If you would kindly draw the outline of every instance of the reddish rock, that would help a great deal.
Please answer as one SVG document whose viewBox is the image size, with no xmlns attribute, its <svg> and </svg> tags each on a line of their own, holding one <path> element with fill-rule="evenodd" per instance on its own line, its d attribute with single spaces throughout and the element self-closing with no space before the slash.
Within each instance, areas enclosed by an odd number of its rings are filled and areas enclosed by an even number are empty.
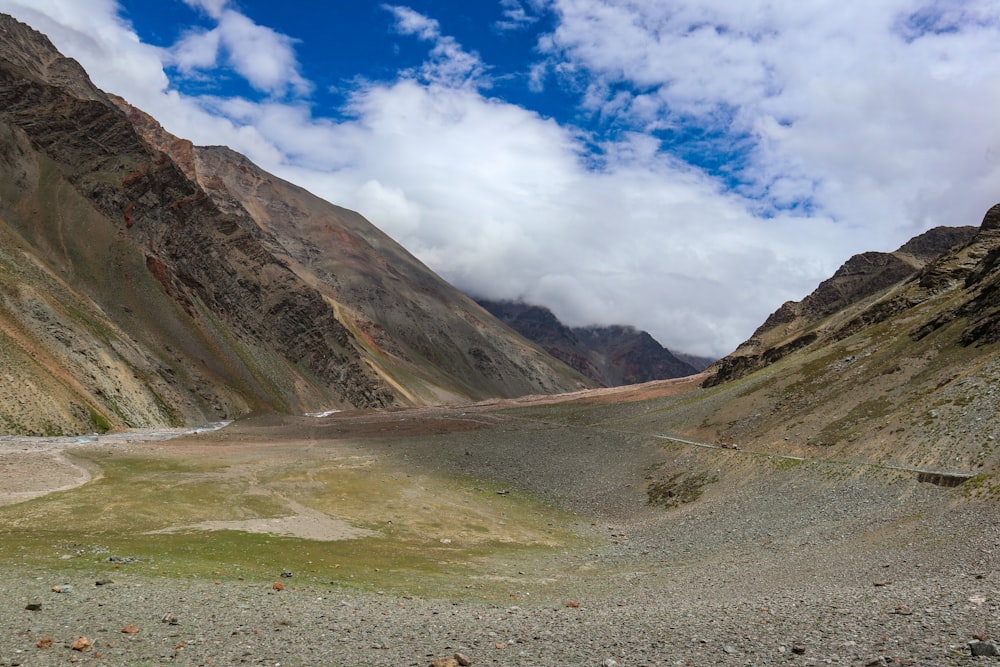
<svg viewBox="0 0 1000 667">
<path fill-rule="evenodd" d="M 93 641 L 86 637 L 81 637 L 71 645 L 71 649 L 76 651 L 83 652 L 87 652 L 93 649 Z"/>
<path fill-rule="evenodd" d="M 48 649 L 46 648 L 51 648 L 53 644 L 53 639 L 46 637 L 40 640 L 36 645 L 39 648 Z"/>
</svg>

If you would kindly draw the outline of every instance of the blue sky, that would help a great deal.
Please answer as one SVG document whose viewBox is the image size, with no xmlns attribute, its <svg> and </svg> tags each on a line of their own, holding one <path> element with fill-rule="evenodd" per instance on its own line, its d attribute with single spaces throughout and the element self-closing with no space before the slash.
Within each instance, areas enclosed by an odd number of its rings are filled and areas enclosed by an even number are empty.
<svg viewBox="0 0 1000 667">
<path fill-rule="evenodd" d="M 569 325 L 629 323 L 647 330 L 671 349 L 714 356 L 727 354 L 787 299 L 801 299 L 854 252 L 894 249 L 914 235 L 935 225 L 978 224 L 985 209 L 1000 199 L 1000 16 L 992 0 L 538 0 L 343 2 L 234 0 L 0 0 L 0 8 L 47 34 L 60 50 L 80 61 L 98 85 L 154 115 L 168 130 L 199 144 L 228 144 L 265 168 L 338 204 L 358 210 L 451 282 L 477 296 L 521 299 L 551 307 Z"/>
</svg>

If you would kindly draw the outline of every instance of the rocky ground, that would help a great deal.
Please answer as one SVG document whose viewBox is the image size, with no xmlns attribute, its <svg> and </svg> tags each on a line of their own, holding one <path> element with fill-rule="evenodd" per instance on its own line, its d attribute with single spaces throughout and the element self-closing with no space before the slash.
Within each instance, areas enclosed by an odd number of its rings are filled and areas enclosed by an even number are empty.
<svg viewBox="0 0 1000 667">
<path fill-rule="evenodd" d="M 274 562 L 271 575 L 244 577 L 223 562 L 212 577 L 167 577 L 125 552 L 66 554 L 76 566 L 64 569 L 32 559 L 8 561 L 0 586 L 0 665 L 406 665 L 457 664 L 456 653 L 476 665 L 963 665 L 996 663 L 998 658 L 972 655 L 992 652 L 1000 632 L 1000 504 L 970 499 L 963 490 L 918 482 L 915 475 L 810 461 L 791 465 L 739 451 L 668 448 L 666 453 L 688 465 L 715 465 L 716 478 L 697 501 L 669 509 L 646 505 L 630 462 L 652 456 L 648 439 L 622 435 L 609 447 L 609 427 L 540 428 L 536 416 L 493 408 L 357 413 L 323 420 L 325 436 L 361 440 L 380 457 L 417 457 L 440 473 L 479 468 L 495 480 L 524 479 L 523 488 L 570 511 L 580 542 L 569 548 L 532 551 L 519 558 L 487 562 L 470 573 L 463 594 L 408 594 L 380 588 L 377 571 L 364 585 L 346 585 L 331 569 L 329 582 Z M 181 447 L 315 442 L 316 427 L 263 420 L 180 442 Z M 591 479 L 580 479 L 580 466 L 592 468 Z M 500 458 L 479 458 L 487 450 Z M 472 429 L 470 419 L 488 426 Z"/>
<path fill-rule="evenodd" d="M 606 580 L 588 576 L 585 585 L 566 584 L 563 595 L 537 600 L 527 590 L 503 603 L 423 599 L 297 584 L 276 568 L 274 581 L 195 581 L 145 577 L 135 564 L 124 563 L 112 574 L 101 573 L 64 580 L 31 568 L 7 573 L 0 585 L 2 665 L 109 664 L 256 665 L 426 665 L 459 652 L 481 665 L 883 665 L 974 665 L 969 642 L 996 633 L 1000 611 L 996 554 L 1000 546 L 993 509 L 975 522 L 947 511 L 923 526 L 919 545 L 899 533 L 886 535 L 891 548 L 856 549 L 850 538 L 829 535 L 826 521 L 807 544 L 762 547 L 754 542 L 754 524 L 725 516 L 717 526 L 701 515 L 690 518 L 703 524 L 690 531 L 641 529 L 593 553 L 567 555 L 567 568 L 608 567 Z M 955 535 L 951 520 L 961 520 L 963 541 L 932 545 L 933 534 Z M 693 541 L 698 558 L 682 557 L 674 545 L 678 538 Z M 622 528 L 601 526 L 610 536 Z"/>
</svg>

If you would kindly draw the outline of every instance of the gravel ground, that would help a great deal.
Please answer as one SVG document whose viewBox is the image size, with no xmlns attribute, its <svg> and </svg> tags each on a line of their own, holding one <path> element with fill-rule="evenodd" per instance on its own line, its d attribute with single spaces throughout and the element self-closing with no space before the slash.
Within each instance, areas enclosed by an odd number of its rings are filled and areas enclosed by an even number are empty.
<svg viewBox="0 0 1000 667">
<path fill-rule="evenodd" d="M 8 577 L 4 590 L 2 665 L 110 664 L 254 665 L 424 665 L 460 651 L 482 665 L 603 665 L 670 665 L 883 664 L 941 665 L 974 663 L 966 642 L 997 623 L 996 578 L 933 577 L 881 586 L 817 586 L 774 590 L 760 597 L 741 595 L 726 584 L 726 573 L 720 573 L 720 583 L 703 597 L 690 590 L 646 592 L 635 582 L 621 581 L 621 594 L 616 600 L 545 605 L 487 605 L 416 600 L 311 589 L 275 591 L 267 584 L 153 581 L 125 581 L 98 587 L 87 581 L 76 582 L 72 593 L 52 593 L 47 582 Z M 82 635 L 93 641 L 93 649 L 83 653 L 70 648 Z M 41 604 L 41 611 L 21 611 L 32 602 Z M 53 640 L 50 648 L 38 648 L 45 638 Z"/>
<path fill-rule="evenodd" d="M 533 550 L 511 571 L 491 573 L 510 582 L 510 599 L 481 599 L 473 586 L 463 599 L 417 598 L 307 582 L 304 576 L 283 577 L 280 563 L 269 580 L 237 580 L 223 572 L 218 580 L 162 578 L 141 563 L 124 563 L 114 570 L 104 557 L 68 576 L 31 562 L 8 569 L 0 580 L 0 665 L 238 665 L 421 666 L 462 653 L 478 665 L 640 666 L 695 665 L 963 665 L 1000 663 L 1000 658 L 972 657 L 969 641 L 1000 639 L 1000 503 L 970 500 L 958 489 L 941 488 L 901 473 L 809 461 L 786 469 L 764 457 L 743 452 L 667 449 L 666 464 L 703 467 L 718 475 L 699 500 L 669 510 L 645 504 L 640 481 L 659 449 L 640 437 L 619 437 L 610 456 L 605 431 L 520 425 L 514 438 L 504 428 L 470 430 L 464 420 L 434 421 L 435 438 L 373 439 L 367 446 L 385 455 L 416 458 L 437 470 L 480 473 L 511 481 L 576 513 L 588 546 L 570 552 Z M 210 444 L 237 435 L 246 443 L 252 431 L 206 435 Z M 539 583 L 540 575 L 559 571 L 557 583 Z M 253 432 L 272 437 L 258 424 Z"/>
<path fill-rule="evenodd" d="M 152 578 L 138 568 L 123 564 L 111 583 L 96 584 L 108 565 L 66 581 L 42 570 L 7 571 L 0 586 L 0 665 L 102 664 L 107 665 L 423 665 L 461 653 L 480 665 L 922 665 L 977 664 L 997 658 L 973 658 L 968 643 L 978 635 L 989 638 L 1000 633 L 1000 513 L 995 505 L 958 500 L 957 492 L 917 483 L 882 486 L 863 479 L 827 489 L 758 494 L 751 485 L 739 498 L 707 499 L 664 516 L 620 524 L 595 523 L 589 530 L 602 537 L 603 545 L 586 553 L 561 554 L 568 571 L 587 573 L 543 597 L 531 595 L 530 575 L 517 587 L 527 592 L 504 603 L 418 599 L 325 586 L 302 585 L 276 571 L 274 581 L 213 581 Z M 794 521 L 777 523 L 776 511 L 798 505 Z M 88 651 L 71 648 L 82 636 L 94 642 Z"/>
</svg>

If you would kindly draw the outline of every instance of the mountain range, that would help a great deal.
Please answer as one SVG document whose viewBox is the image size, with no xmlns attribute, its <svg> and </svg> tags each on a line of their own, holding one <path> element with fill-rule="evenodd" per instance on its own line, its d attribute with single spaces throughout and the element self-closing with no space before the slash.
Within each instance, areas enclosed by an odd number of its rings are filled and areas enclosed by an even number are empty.
<svg viewBox="0 0 1000 667">
<path fill-rule="evenodd" d="M 682 358 L 661 345 L 648 333 L 629 326 L 603 326 L 567 327 L 546 307 L 519 302 L 477 299 L 478 303 L 495 316 L 520 334 L 542 346 L 545 350 L 602 386 L 613 387 L 692 375 L 704 370 L 714 360 L 695 357 Z"/>
<path fill-rule="evenodd" d="M 154 118 L 95 87 L 77 63 L 60 55 L 45 37 L 7 16 L 0 21 L 0 433 L 55 434 L 189 424 L 233 418 L 258 410 L 298 413 L 337 409 L 417 406 L 574 391 L 696 373 L 708 360 L 679 359 L 646 334 L 628 327 L 566 328 L 545 308 L 509 302 L 476 302 L 444 281 L 360 215 L 319 199 L 224 147 L 200 147 L 166 132 Z M 802 448 L 876 460 L 883 454 L 916 465 L 985 466 L 994 458 L 1000 330 L 1000 206 L 994 206 L 979 225 L 932 228 L 890 253 L 868 252 L 854 256 L 804 300 L 782 304 L 737 350 L 703 370 L 702 385 L 661 427 L 708 441 L 737 441 L 759 447 Z"/>
<path fill-rule="evenodd" d="M 195 423 L 230 418 L 258 409 L 300 412 L 356 407 L 404 406 L 573 390 L 593 386 L 589 380 L 506 327 L 355 212 L 334 206 L 256 167 L 244 157 L 224 147 L 199 147 L 169 134 L 154 119 L 96 88 L 78 63 L 59 54 L 46 37 L 6 15 L 0 19 L 0 331 L 3 376 L 0 380 L 0 430 L 7 432 L 60 433 Z"/>
</svg>

